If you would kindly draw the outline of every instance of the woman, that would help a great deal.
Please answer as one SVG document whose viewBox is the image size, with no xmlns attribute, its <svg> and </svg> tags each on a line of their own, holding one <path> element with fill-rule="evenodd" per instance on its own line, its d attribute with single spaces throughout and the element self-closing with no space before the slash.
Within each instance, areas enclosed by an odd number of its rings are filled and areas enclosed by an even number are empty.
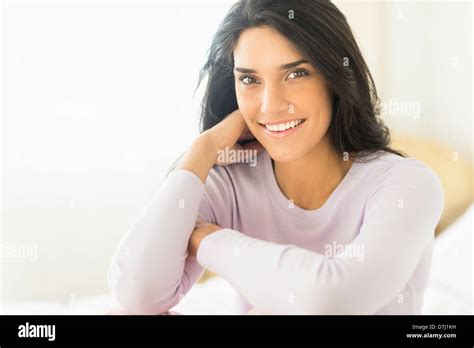
<svg viewBox="0 0 474 348">
<path fill-rule="evenodd" d="M 206 268 L 228 280 L 241 295 L 242 313 L 287 314 L 419 314 L 430 268 L 434 231 L 442 212 L 444 198 L 439 179 L 429 167 L 390 148 L 389 131 L 378 118 L 378 97 L 372 78 L 343 14 L 330 1 L 288 1 L 240 1 L 231 8 L 215 35 L 199 80 L 208 74 L 207 88 L 202 104 L 202 132 L 169 174 L 154 198 L 124 237 L 114 255 L 109 272 L 109 285 L 118 302 L 131 314 L 163 314 L 178 303 Z M 237 151 L 251 157 L 257 153 L 254 163 L 232 163 Z"/>
</svg>

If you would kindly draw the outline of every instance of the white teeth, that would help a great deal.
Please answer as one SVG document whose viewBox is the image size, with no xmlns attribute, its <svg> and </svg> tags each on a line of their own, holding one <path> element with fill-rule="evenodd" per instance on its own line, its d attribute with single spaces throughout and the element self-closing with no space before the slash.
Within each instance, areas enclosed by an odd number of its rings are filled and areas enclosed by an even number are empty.
<svg viewBox="0 0 474 348">
<path fill-rule="evenodd" d="M 294 120 L 290 122 L 272 125 L 265 125 L 268 130 L 273 131 L 283 131 L 288 129 L 293 128 L 299 125 L 299 124 L 303 122 L 303 120 L 299 119 L 301 120 Z"/>
</svg>

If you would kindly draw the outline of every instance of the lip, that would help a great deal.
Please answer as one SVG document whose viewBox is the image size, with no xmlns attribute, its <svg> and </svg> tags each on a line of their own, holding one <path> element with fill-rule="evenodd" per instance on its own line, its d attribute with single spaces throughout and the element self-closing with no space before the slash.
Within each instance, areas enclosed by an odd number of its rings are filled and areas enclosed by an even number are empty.
<svg viewBox="0 0 474 348">
<path fill-rule="evenodd" d="M 262 124 L 260 124 L 266 134 L 273 138 L 280 138 L 288 136 L 294 133 L 301 128 L 301 126 L 305 123 L 306 119 L 302 119 L 304 120 L 300 124 L 293 128 L 290 128 L 286 130 L 282 131 L 272 131 L 266 128 L 266 126 Z M 280 121 L 275 124 L 282 123 L 284 122 Z M 272 123 L 265 123 L 268 124 L 274 124 Z M 296 119 L 291 119 L 294 120 Z"/>
<path fill-rule="evenodd" d="M 273 125 L 278 124 L 291 122 L 292 121 L 303 120 L 303 121 L 307 119 L 301 118 L 291 118 L 293 119 L 288 119 L 276 121 L 270 121 L 266 122 L 262 121 L 262 122 L 259 121 L 258 123 L 261 125 Z"/>
</svg>

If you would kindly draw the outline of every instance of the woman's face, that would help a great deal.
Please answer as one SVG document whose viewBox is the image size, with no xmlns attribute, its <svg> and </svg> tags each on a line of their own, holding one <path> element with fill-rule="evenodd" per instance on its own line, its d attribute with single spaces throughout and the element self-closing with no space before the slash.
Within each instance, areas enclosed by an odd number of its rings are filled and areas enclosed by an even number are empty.
<svg viewBox="0 0 474 348">
<path fill-rule="evenodd" d="M 259 27 L 245 30 L 240 36 L 234 50 L 234 70 L 236 95 L 239 108 L 249 129 L 255 137 L 263 146 L 274 160 L 278 162 L 285 162 L 301 158 L 310 152 L 324 139 L 331 121 L 331 104 L 329 92 L 323 79 L 309 63 L 294 64 L 290 67 L 281 67 L 286 64 L 297 62 L 303 59 L 299 53 L 285 37 L 270 27 Z"/>
</svg>

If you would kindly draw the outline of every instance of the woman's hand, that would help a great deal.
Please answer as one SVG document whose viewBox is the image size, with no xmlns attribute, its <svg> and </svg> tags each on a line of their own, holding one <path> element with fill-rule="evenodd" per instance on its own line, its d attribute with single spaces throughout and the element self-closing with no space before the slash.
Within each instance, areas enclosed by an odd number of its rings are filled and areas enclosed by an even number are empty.
<svg viewBox="0 0 474 348">
<path fill-rule="evenodd" d="M 234 163 L 226 161 L 231 158 L 226 156 L 222 162 L 218 161 L 220 151 L 226 151 L 226 149 L 243 150 L 257 150 L 257 152 L 264 148 L 256 140 L 252 141 L 253 136 L 247 127 L 241 112 L 238 109 L 228 115 L 218 124 L 202 133 L 196 138 L 183 158 L 176 167 L 176 169 L 188 170 L 196 174 L 204 184 L 210 170 L 215 164 L 224 165 Z M 238 144 L 239 140 L 243 142 L 250 141 L 244 145 Z M 243 155 L 249 155 L 246 151 Z M 235 156 L 236 159 L 240 157 Z"/>
<path fill-rule="evenodd" d="M 188 245 L 188 257 L 195 257 L 200 244 L 203 238 L 208 235 L 222 229 L 220 226 L 210 223 L 203 223 L 198 221 L 190 237 Z"/>
<path fill-rule="evenodd" d="M 242 114 L 239 109 L 229 114 L 219 123 L 205 132 L 210 138 L 214 139 L 217 148 L 216 155 L 221 151 L 240 151 L 244 150 L 241 157 L 249 155 L 248 151 L 253 150 L 259 151 L 263 150 L 263 146 L 258 142 L 248 128 Z M 219 156 L 216 156 L 215 164 L 222 165 L 228 165 L 234 163 L 230 157 L 220 161 Z M 236 155 L 235 158 L 239 158 Z"/>
</svg>

